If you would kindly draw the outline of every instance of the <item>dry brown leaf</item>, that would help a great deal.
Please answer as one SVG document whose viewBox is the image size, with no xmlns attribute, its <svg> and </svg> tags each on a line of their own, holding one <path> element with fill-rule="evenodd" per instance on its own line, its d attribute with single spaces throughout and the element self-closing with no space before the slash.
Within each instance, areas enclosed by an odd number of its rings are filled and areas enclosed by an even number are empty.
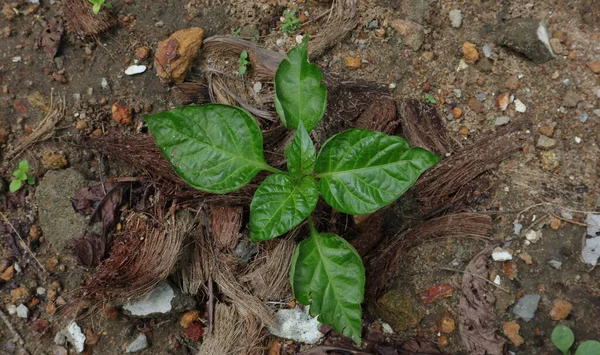
<svg viewBox="0 0 600 355">
<path fill-rule="evenodd" d="M 506 322 L 503 324 L 504 332 L 508 338 L 514 345 L 518 347 L 524 343 L 524 339 L 519 335 L 520 326 L 517 322 L 513 321 L 511 322 Z"/>
<path fill-rule="evenodd" d="M 61 39 L 64 32 L 64 25 L 63 20 L 59 17 L 53 17 L 47 24 L 44 29 L 41 35 L 39 42 L 40 47 L 46 52 L 51 59 L 55 57 L 58 51 L 60 44 Z"/>
</svg>

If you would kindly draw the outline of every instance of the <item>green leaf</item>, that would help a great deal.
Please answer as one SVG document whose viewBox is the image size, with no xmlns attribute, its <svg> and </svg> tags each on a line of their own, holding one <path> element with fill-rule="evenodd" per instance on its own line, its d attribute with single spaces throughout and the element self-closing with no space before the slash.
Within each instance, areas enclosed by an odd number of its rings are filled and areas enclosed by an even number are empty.
<svg viewBox="0 0 600 355">
<path fill-rule="evenodd" d="M 290 280 L 295 298 L 304 305 L 310 305 L 310 313 L 313 317 L 317 315 L 320 322 L 331 325 L 337 331 L 351 338 L 360 346 L 361 340 L 361 321 L 362 311 L 361 304 L 364 298 L 365 276 L 365 270 L 360 257 L 354 248 L 345 240 L 334 234 L 320 234 L 313 229 L 309 238 L 304 240 L 297 246 L 292 261 L 290 273 Z"/>
<path fill-rule="evenodd" d="M 277 70 L 275 77 L 275 90 L 277 111 L 284 125 L 289 129 L 297 129 L 300 121 L 304 123 L 305 128 L 309 132 L 315 128 L 324 115 L 326 107 L 327 95 L 327 88 L 321 83 L 322 76 L 321 72 L 317 66 L 308 62 L 307 45 L 308 47 L 308 36 L 306 35 L 302 44 L 289 51 L 287 55 L 288 59 L 281 62 Z"/>
<path fill-rule="evenodd" d="M 16 192 L 17 191 L 22 187 L 23 181 L 19 180 L 14 180 L 10 183 L 9 187 L 9 191 L 12 193 Z"/>
<path fill-rule="evenodd" d="M 13 171 L 13 176 L 19 180 L 23 181 L 27 179 L 27 177 L 26 173 L 21 170 L 18 169 Z"/>
<path fill-rule="evenodd" d="M 251 115 L 238 107 L 216 104 L 207 105 L 184 107 L 161 113 L 144 116 L 150 131 L 164 155 L 182 179 L 197 189 L 212 193 L 222 194 L 237 190 L 244 186 L 261 170 L 279 171 L 267 165 L 264 159 L 261 131 Z"/>
<path fill-rule="evenodd" d="M 285 152 L 289 172 L 296 176 L 300 176 L 312 173 L 314 169 L 316 157 L 316 153 L 314 145 L 302 122 L 299 122 L 298 128 L 296 131 L 293 141 L 286 147 Z"/>
<path fill-rule="evenodd" d="M 596 355 L 600 354 L 600 342 L 593 340 L 589 340 L 582 342 L 577 348 L 575 355 Z"/>
<path fill-rule="evenodd" d="M 27 160 L 22 160 L 19 164 L 18 169 L 25 173 L 27 173 L 29 170 L 29 164 Z"/>
<path fill-rule="evenodd" d="M 327 203 L 337 210 L 345 213 L 357 215 L 372 213 L 397 199 L 414 184 L 420 175 L 439 161 L 439 157 L 421 148 L 410 148 L 408 143 L 404 139 L 379 132 L 357 129 L 353 129 L 337 134 L 325 142 L 318 156 L 315 169 L 317 173 L 316 177 L 321 179 L 319 183 L 319 189 Z"/>
<path fill-rule="evenodd" d="M 551 336 L 551 340 L 554 345 L 561 351 L 565 354 L 569 354 L 569 350 L 574 342 L 574 335 L 572 331 L 569 327 L 562 325 L 557 325 L 552 332 Z"/>
<path fill-rule="evenodd" d="M 97 4 L 96 3 L 93 7 L 93 12 L 96 16 L 98 14 L 101 9 L 101 5 Z"/>
<path fill-rule="evenodd" d="M 245 50 L 243 50 L 240 55 L 240 59 L 244 60 L 248 58 L 248 52 Z"/>
<path fill-rule="evenodd" d="M 36 181 L 34 176 L 33 175 L 29 175 L 27 179 L 27 183 L 30 185 L 34 185 Z"/>
<path fill-rule="evenodd" d="M 318 190 L 314 179 L 308 176 L 300 179 L 285 173 L 279 173 L 268 176 L 255 192 L 250 208 L 250 235 L 253 242 L 268 240 L 281 235 L 298 225 L 309 216 L 316 206 L 318 199 Z"/>
<path fill-rule="evenodd" d="M 427 103 L 432 104 L 436 104 L 438 102 L 437 99 L 430 94 L 428 93 L 424 93 L 424 98 Z"/>
<path fill-rule="evenodd" d="M 247 68 L 246 65 L 240 64 L 238 70 L 239 74 L 243 75 L 244 74 L 247 72 Z"/>
</svg>

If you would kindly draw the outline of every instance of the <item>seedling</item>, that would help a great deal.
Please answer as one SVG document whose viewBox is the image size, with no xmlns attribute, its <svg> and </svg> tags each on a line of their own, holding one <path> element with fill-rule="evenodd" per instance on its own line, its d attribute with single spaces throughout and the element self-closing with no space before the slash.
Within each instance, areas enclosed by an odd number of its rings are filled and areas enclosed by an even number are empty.
<svg viewBox="0 0 600 355">
<path fill-rule="evenodd" d="M 237 37 L 239 37 L 241 32 L 241 27 L 240 27 L 236 29 L 235 29 L 232 34 L 232 36 Z"/>
<path fill-rule="evenodd" d="M 112 4 L 108 3 L 106 3 L 106 0 L 88 0 L 93 6 L 92 10 L 95 15 L 97 15 L 103 7 L 108 9 L 112 8 Z"/>
<path fill-rule="evenodd" d="M 238 74 L 243 75 L 247 72 L 247 68 L 249 64 L 248 57 L 248 53 L 245 49 L 244 51 L 242 51 L 238 60 Z"/>
<path fill-rule="evenodd" d="M 282 32 L 288 34 L 292 34 L 298 28 L 300 24 L 300 20 L 296 15 L 296 9 L 292 10 L 286 9 L 283 14 L 283 23 L 281 29 Z"/>
<path fill-rule="evenodd" d="M 17 169 L 13 171 L 13 179 L 9 186 L 9 190 L 13 193 L 21 189 L 21 188 L 26 181 L 30 185 L 35 185 L 35 178 L 32 174 L 28 174 L 29 170 L 29 164 L 27 160 L 22 160 L 19 164 Z"/>
<path fill-rule="evenodd" d="M 438 102 L 438 101 L 435 97 L 428 93 L 424 93 L 424 98 L 427 103 L 432 104 L 437 104 Z"/>
<path fill-rule="evenodd" d="M 575 339 L 573 331 L 569 327 L 562 325 L 557 325 L 554 329 L 551 335 L 551 340 L 554 345 L 565 355 L 569 355 L 571 353 L 570 350 L 574 343 Z M 592 340 L 588 340 L 583 342 L 578 346 L 576 350 L 575 355 L 595 355 L 600 354 L 600 342 Z"/>
<path fill-rule="evenodd" d="M 266 241 L 287 233 L 307 219 L 311 234 L 296 247 L 290 268 L 290 281 L 295 298 L 304 305 L 310 305 L 310 314 L 361 344 L 361 304 L 364 298 L 365 270 L 359 254 L 346 240 L 334 234 L 318 232 L 311 218 L 320 196 L 336 210 L 353 215 L 362 215 L 372 213 L 393 202 L 414 184 L 420 175 L 439 161 L 439 157 L 421 148 L 411 148 L 405 139 L 379 132 L 354 128 L 340 133 L 326 140 L 318 154 L 309 134 L 324 117 L 327 100 L 327 89 L 322 82 L 323 76 L 318 67 L 308 61 L 308 35 L 304 42 L 289 52 L 286 60 L 281 61 L 275 76 L 275 108 L 284 126 L 295 131 L 293 139 L 285 149 L 287 172 L 268 165 L 264 157 L 261 131 L 255 118 L 242 108 L 218 104 L 184 107 L 145 117 L 150 131 L 165 157 L 182 179 L 195 188 L 210 193 L 225 194 L 242 188 L 262 170 L 272 173 L 258 186 L 250 206 L 250 238 L 252 242 Z"/>
</svg>

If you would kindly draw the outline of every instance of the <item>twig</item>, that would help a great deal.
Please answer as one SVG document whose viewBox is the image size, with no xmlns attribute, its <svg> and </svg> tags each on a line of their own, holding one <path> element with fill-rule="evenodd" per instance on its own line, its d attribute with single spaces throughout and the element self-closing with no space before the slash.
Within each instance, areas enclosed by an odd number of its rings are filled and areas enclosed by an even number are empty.
<svg viewBox="0 0 600 355">
<path fill-rule="evenodd" d="M 208 282 L 208 293 L 209 297 L 208 304 L 208 334 L 212 336 L 214 324 L 214 299 L 213 284 L 212 275 L 209 275 Z"/>
<path fill-rule="evenodd" d="M 22 248 L 27 252 L 29 253 L 32 258 L 33 258 L 44 273 L 48 273 L 47 272 L 43 266 L 33 253 L 29 247 L 27 245 L 22 238 L 19 233 L 5 215 L 1 212 L 0 211 L 0 216 L 2 217 L 6 224 L 8 224 L 12 229 L 19 239 L 19 243 Z"/>
<path fill-rule="evenodd" d="M 445 267 L 441 267 L 438 269 L 449 271 L 457 272 L 461 273 L 465 273 L 480 279 L 490 284 L 507 293 L 511 292 L 507 289 L 501 286 L 496 284 L 489 280 L 479 275 L 464 271 L 465 270 L 461 270 Z"/>
<path fill-rule="evenodd" d="M 18 333 L 14 328 L 10 322 L 8 318 L 4 312 L 0 309 L 0 316 L 7 327 L 12 334 L 14 338 L 18 340 L 19 345 L 23 346 L 25 343 L 21 336 Z"/>
</svg>

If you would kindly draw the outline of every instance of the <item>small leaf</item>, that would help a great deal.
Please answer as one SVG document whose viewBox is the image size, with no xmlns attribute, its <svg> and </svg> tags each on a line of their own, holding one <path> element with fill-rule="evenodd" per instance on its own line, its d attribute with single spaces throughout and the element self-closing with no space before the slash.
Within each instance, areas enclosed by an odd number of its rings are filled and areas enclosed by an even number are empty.
<svg viewBox="0 0 600 355">
<path fill-rule="evenodd" d="M 93 7 L 93 12 L 96 16 L 98 14 L 101 9 L 101 5 L 97 4 L 96 3 Z"/>
<path fill-rule="evenodd" d="M 29 164 L 27 160 L 22 160 L 19 164 L 18 169 L 25 173 L 27 173 L 29 170 Z"/>
<path fill-rule="evenodd" d="M 281 235 L 298 225 L 309 216 L 316 206 L 318 199 L 318 190 L 314 179 L 308 176 L 300 179 L 285 173 L 279 173 L 268 176 L 255 192 L 250 208 L 250 235 L 253 242 L 268 240 Z"/>
<path fill-rule="evenodd" d="M 265 163 L 263 151 L 261 131 L 253 117 L 245 111 L 236 107 L 217 104 L 208 104 L 200 106 L 188 106 L 157 114 L 144 116 L 150 131 L 164 155 L 182 179 L 197 189 L 212 193 L 222 194 L 237 190 L 244 186 L 261 170 L 278 171 Z"/>
<path fill-rule="evenodd" d="M 23 181 L 28 179 L 26 173 L 20 170 L 14 170 L 13 172 L 13 176 L 19 180 Z"/>
<path fill-rule="evenodd" d="M 337 134 L 325 142 L 318 156 L 315 169 L 318 174 L 320 191 L 327 203 L 337 210 L 349 214 L 360 215 L 374 212 L 397 199 L 414 184 L 420 175 L 439 161 L 439 157 L 421 148 L 410 148 L 408 143 L 404 139 L 379 132 L 357 129 L 353 129 Z"/>
<path fill-rule="evenodd" d="M 424 93 L 424 98 L 427 103 L 432 104 L 436 104 L 438 102 L 437 99 L 430 94 L 428 93 Z"/>
<path fill-rule="evenodd" d="M 309 36 L 304 36 L 304 42 L 288 52 L 288 59 L 282 61 L 277 70 L 275 77 L 275 88 L 276 102 L 278 101 L 279 109 L 276 111 L 279 113 L 283 123 L 288 129 L 297 129 L 298 122 L 302 121 L 305 127 L 308 132 L 312 131 L 317 125 L 324 115 L 326 107 L 327 95 L 327 88 L 321 83 L 322 79 L 322 74 L 317 66 L 308 62 L 308 56 L 307 49 Z"/>
<path fill-rule="evenodd" d="M 19 180 L 14 180 L 10 183 L 9 187 L 9 191 L 12 193 L 16 192 L 17 191 L 22 187 L 23 181 Z"/>
<path fill-rule="evenodd" d="M 593 340 L 589 340 L 582 342 L 577 348 L 575 355 L 596 355 L 600 354 L 600 342 Z"/>
<path fill-rule="evenodd" d="M 27 181 L 29 185 L 34 185 L 36 181 L 35 177 L 32 175 L 28 175 Z"/>
<path fill-rule="evenodd" d="M 245 50 L 243 50 L 240 55 L 240 59 L 244 60 L 248 58 L 248 52 Z"/>
<path fill-rule="evenodd" d="M 569 350 L 572 346 L 574 342 L 574 335 L 572 331 L 569 327 L 562 325 L 557 325 L 554 329 L 551 335 L 551 340 L 554 345 L 564 354 L 568 354 Z"/>
<path fill-rule="evenodd" d="M 108 9 L 111 9 L 112 8 L 112 4 L 108 3 L 105 3 L 103 6 Z"/>
<path fill-rule="evenodd" d="M 238 69 L 239 74 L 243 75 L 244 74 L 247 72 L 247 67 L 245 65 L 241 64 Z"/>
<path fill-rule="evenodd" d="M 293 141 L 286 147 L 285 152 L 289 172 L 296 176 L 300 176 L 311 173 L 314 169 L 316 157 L 316 153 L 314 145 L 302 122 L 299 122 L 298 128 L 296 131 Z"/>
<path fill-rule="evenodd" d="M 345 240 L 334 234 L 321 234 L 311 229 L 311 235 L 297 246 L 292 261 L 290 273 L 290 280 L 295 298 L 304 305 L 310 305 L 310 313 L 313 317 L 317 315 L 320 322 L 331 325 L 337 331 L 351 338 L 360 346 L 361 340 L 361 319 L 362 313 L 361 304 L 364 298 L 365 270 L 360 257 L 354 248 Z"/>
</svg>

